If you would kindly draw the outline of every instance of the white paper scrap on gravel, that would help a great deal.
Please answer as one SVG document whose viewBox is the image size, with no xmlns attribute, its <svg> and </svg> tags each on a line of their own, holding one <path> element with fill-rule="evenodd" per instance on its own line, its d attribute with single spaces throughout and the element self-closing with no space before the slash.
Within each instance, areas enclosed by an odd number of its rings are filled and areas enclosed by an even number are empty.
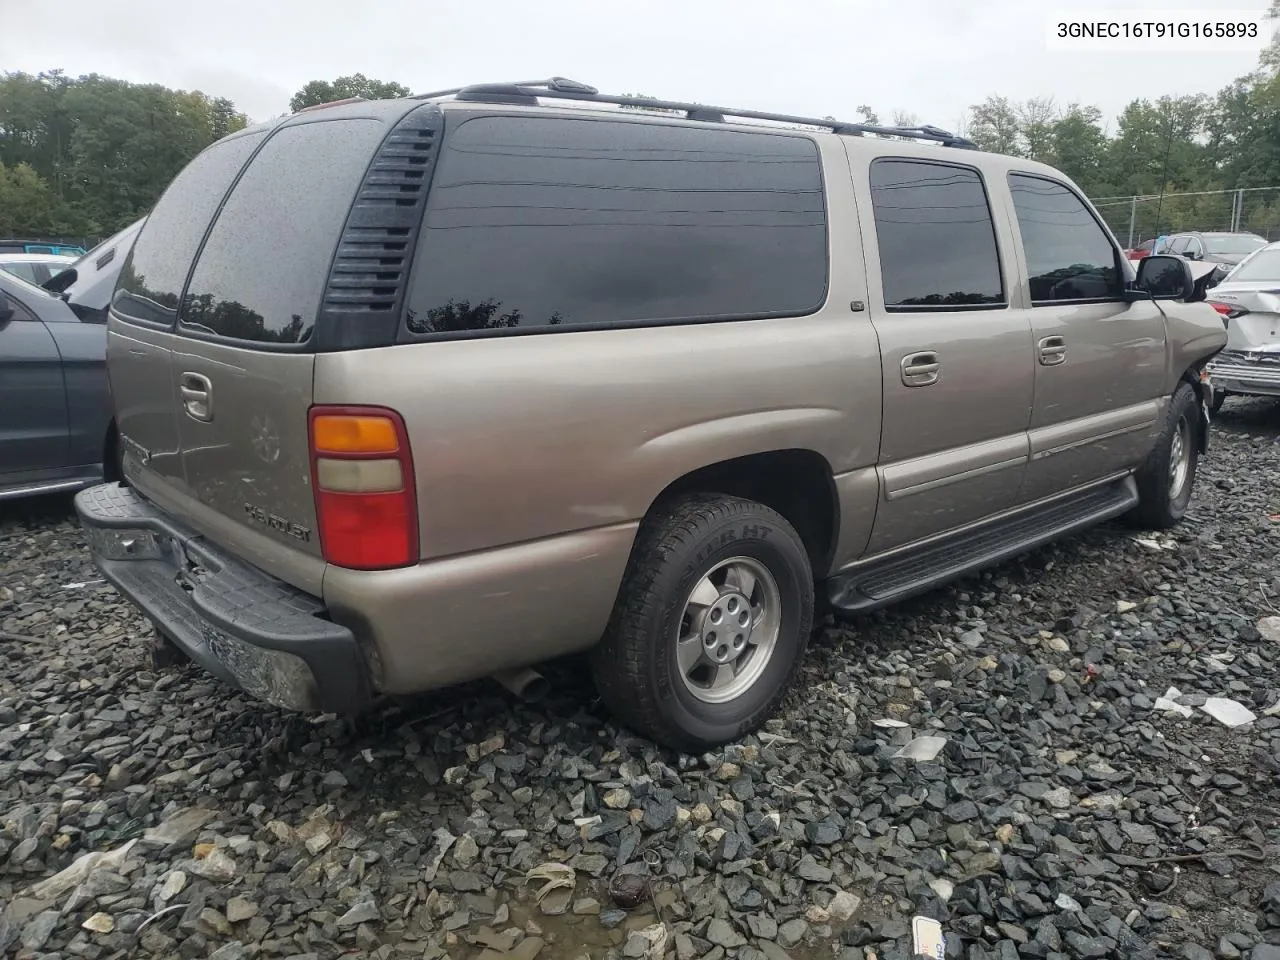
<svg viewBox="0 0 1280 960">
<path fill-rule="evenodd" d="M 1249 723 L 1256 719 L 1256 715 L 1241 703 L 1232 699 L 1213 697 L 1208 699 L 1201 709 L 1220 722 L 1229 727 L 1234 727 Z"/>
<path fill-rule="evenodd" d="M 929 762 L 936 758 L 948 742 L 946 737 L 934 736 L 922 736 L 914 739 L 901 748 L 894 756 L 898 758 L 905 758 L 920 762 Z"/>
<path fill-rule="evenodd" d="M 1280 644 L 1280 616 L 1265 617 L 1257 623 L 1257 628 L 1262 638 L 1270 642 Z"/>
<path fill-rule="evenodd" d="M 1187 718 L 1191 717 L 1193 712 L 1191 708 L 1177 702 L 1183 694 L 1175 687 L 1169 687 L 1163 696 L 1157 698 L 1154 703 L 1154 709 L 1169 712 L 1175 712 Z"/>
</svg>

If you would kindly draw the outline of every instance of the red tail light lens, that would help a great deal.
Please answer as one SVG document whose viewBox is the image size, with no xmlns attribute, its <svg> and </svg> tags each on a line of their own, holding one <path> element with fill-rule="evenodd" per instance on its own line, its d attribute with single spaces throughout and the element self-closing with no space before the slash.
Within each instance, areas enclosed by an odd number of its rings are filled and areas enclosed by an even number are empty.
<svg viewBox="0 0 1280 960">
<path fill-rule="evenodd" d="M 394 411 L 380 407 L 314 406 L 309 415 L 311 470 L 321 547 L 326 561 L 342 567 L 365 570 L 390 569 L 418 562 L 418 520 L 412 456 L 403 419 Z"/>
<path fill-rule="evenodd" d="M 1216 301 L 1207 301 L 1225 320 L 1234 319 L 1248 313 L 1248 310 L 1240 306 Z"/>
</svg>

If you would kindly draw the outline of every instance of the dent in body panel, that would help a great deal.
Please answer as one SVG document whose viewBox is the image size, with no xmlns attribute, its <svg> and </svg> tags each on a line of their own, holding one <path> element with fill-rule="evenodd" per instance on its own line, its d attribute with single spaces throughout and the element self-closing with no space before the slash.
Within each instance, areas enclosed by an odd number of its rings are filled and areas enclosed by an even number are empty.
<svg viewBox="0 0 1280 960">
<path fill-rule="evenodd" d="M 605 631 L 638 527 L 628 522 L 389 571 L 365 572 L 329 566 L 324 576 L 323 598 L 333 619 L 375 645 L 382 690 L 388 694 L 410 693 L 477 679 L 502 669 L 532 664 L 593 646 Z"/>
<path fill-rule="evenodd" d="M 1169 346 L 1169 366 L 1165 376 L 1166 394 L 1171 395 L 1176 388 L 1179 380 L 1186 371 L 1214 356 L 1227 345 L 1228 336 L 1220 315 L 1206 303 L 1166 302 L 1162 303 Z"/>
<path fill-rule="evenodd" d="M 1024 464 L 1028 454 L 1028 441 L 1025 433 L 955 448 L 897 463 L 883 468 L 884 493 L 887 500 L 894 500 Z"/>
<path fill-rule="evenodd" d="M 279 539 L 238 523 L 170 483 L 158 482 L 154 475 L 144 471 L 130 474 L 130 482 L 161 511 L 175 518 L 198 534 L 206 537 L 225 551 L 271 575 L 313 596 L 321 596 L 325 564 L 322 558 L 302 553 Z"/>
<path fill-rule="evenodd" d="M 108 324 L 107 349 L 107 370 L 127 476 L 132 481 L 147 475 L 181 487 L 183 481 L 177 427 L 178 407 L 172 381 L 171 367 L 173 335 L 168 332 L 133 326 L 111 319 Z"/>
<path fill-rule="evenodd" d="M 319 557 L 321 553 L 311 484 L 308 423 L 314 355 L 265 352 L 187 339 L 174 354 L 174 382 L 192 373 L 208 381 L 211 417 L 206 421 L 198 420 L 183 410 L 178 421 L 186 488 L 205 508 L 203 515 L 209 537 L 222 544 L 245 528 L 286 549 L 286 555 L 259 547 L 273 561 L 288 555 Z"/>
<path fill-rule="evenodd" d="M 836 475 L 834 481 L 840 508 L 839 517 L 839 526 L 830 570 L 834 572 L 855 561 L 865 552 L 874 525 L 880 494 L 880 479 L 878 471 L 873 466 Z"/>
<path fill-rule="evenodd" d="M 1031 431 L 1031 461 L 1018 499 L 1018 503 L 1029 503 L 1100 478 L 1132 470 L 1138 466 L 1156 441 L 1168 403 L 1168 398 L 1156 398 L 1138 404 L 1036 428 Z"/>
</svg>

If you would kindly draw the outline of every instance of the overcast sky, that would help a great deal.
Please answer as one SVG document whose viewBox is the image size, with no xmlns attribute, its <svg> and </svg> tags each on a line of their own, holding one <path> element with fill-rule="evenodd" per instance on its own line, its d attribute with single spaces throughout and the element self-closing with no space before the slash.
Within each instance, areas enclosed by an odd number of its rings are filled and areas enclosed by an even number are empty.
<svg viewBox="0 0 1280 960">
<path fill-rule="evenodd" d="M 305 81 L 361 72 L 421 91 L 481 81 L 538 78 L 557 74 L 588 82 L 607 92 L 642 92 L 653 96 L 851 119 L 858 104 L 870 103 L 886 122 L 900 108 L 923 122 L 954 128 L 968 106 L 996 92 L 1017 100 L 1038 96 L 1095 104 L 1111 117 L 1132 98 L 1214 91 L 1255 66 L 1256 54 L 1247 52 L 1082 53 L 1047 50 L 1046 17 L 1077 5 L 1033 0 L 643 0 L 637 2 L 521 0 L 371 0 L 361 3 L 333 0 L 0 0 L 0 69 L 35 71 L 58 67 L 73 75 L 93 72 L 229 97 L 255 121 L 287 112 L 289 98 Z M 1116 9 L 1264 9 L 1267 0 L 1121 0 Z"/>
</svg>

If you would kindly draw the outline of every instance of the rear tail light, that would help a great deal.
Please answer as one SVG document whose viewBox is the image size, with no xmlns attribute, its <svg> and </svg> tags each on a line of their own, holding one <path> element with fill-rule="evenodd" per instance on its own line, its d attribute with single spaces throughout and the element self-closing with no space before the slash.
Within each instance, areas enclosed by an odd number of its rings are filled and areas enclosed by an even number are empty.
<svg viewBox="0 0 1280 960">
<path fill-rule="evenodd" d="M 1209 301 L 1210 304 L 1225 320 L 1234 319 L 1250 312 L 1244 308 L 1237 305 L 1216 301 Z"/>
<path fill-rule="evenodd" d="M 416 494 L 411 452 L 403 420 L 395 411 L 380 407 L 313 406 L 308 417 L 312 478 L 321 546 L 326 561 L 342 567 L 365 570 L 386 569 L 414 564 L 418 558 L 418 528 Z"/>
</svg>

